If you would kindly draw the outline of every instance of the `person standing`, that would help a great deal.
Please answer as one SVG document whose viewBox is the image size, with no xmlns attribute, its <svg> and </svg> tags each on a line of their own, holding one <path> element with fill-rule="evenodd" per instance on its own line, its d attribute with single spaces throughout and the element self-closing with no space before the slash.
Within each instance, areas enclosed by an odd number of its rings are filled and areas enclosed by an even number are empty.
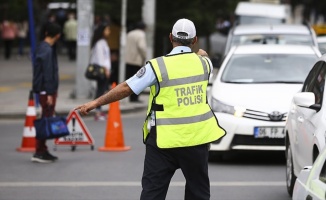
<svg viewBox="0 0 326 200">
<path fill-rule="evenodd" d="M 57 53 L 53 47 L 59 39 L 61 35 L 61 27 L 55 23 L 51 23 L 46 27 L 45 32 L 45 39 L 40 43 L 35 51 L 34 57 L 33 70 L 33 92 L 39 94 L 39 100 L 42 110 L 42 117 L 50 117 L 55 114 L 55 110 L 57 95 L 59 84 L 59 77 L 58 68 Z M 49 153 L 47 148 L 45 139 L 36 139 L 36 152 L 30 160 L 34 162 L 44 163 L 48 163 L 56 161 L 59 157 L 54 156 Z"/>
<path fill-rule="evenodd" d="M 76 60 L 76 49 L 77 31 L 77 20 L 75 19 L 75 15 L 74 13 L 70 13 L 68 17 L 68 20 L 65 22 L 63 30 L 68 50 L 68 54 L 69 58 L 71 61 Z"/>
<path fill-rule="evenodd" d="M 13 43 L 16 37 L 17 32 L 17 28 L 15 23 L 13 21 L 5 20 L 4 20 L 0 26 L 1 36 L 4 43 L 5 50 L 4 52 L 4 56 L 6 60 L 9 60 L 11 57 Z"/>
<path fill-rule="evenodd" d="M 216 117 L 208 104 L 206 91 L 208 83 L 209 75 L 212 71 L 212 66 L 206 52 L 201 49 L 196 53 L 192 52 L 192 48 L 197 41 L 196 31 L 194 23 L 187 19 L 180 19 L 175 23 L 169 36 L 171 42 L 173 47 L 172 51 L 167 55 L 152 59 L 133 76 L 126 81 L 121 83 L 107 93 L 96 99 L 75 108 L 75 110 L 79 110 L 82 115 L 85 115 L 98 106 L 111 103 L 129 96 L 134 93 L 138 94 L 150 85 L 150 93 L 147 114 L 147 118 L 143 126 L 143 140 L 146 145 L 146 150 L 142 180 L 142 185 L 141 200 L 161 200 L 165 199 L 171 179 L 176 170 L 180 168 L 186 179 L 184 199 L 206 200 L 210 199 L 210 185 L 208 173 L 208 164 L 209 144 L 217 140 L 225 135 L 225 130 L 219 126 Z"/>
<path fill-rule="evenodd" d="M 110 33 L 110 27 L 108 23 L 103 23 L 98 25 L 94 32 L 93 37 L 91 42 L 91 46 L 92 50 L 91 51 L 90 64 L 96 64 L 105 68 L 106 74 L 106 78 L 103 80 L 97 80 L 97 86 L 95 98 L 97 98 L 104 94 L 108 89 L 109 80 L 111 72 L 111 71 L 110 49 L 106 39 L 109 37 Z M 106 119 L 105 117 L 105 113 L 102 112 L 101 105 L 96 108 L 95 116 L 95 120 L 98 121 L 102 121 Z"/>
<path fill-rule="evenodd" d="M 126 42 L 126 77 L 127 79 L 131 77 L 144 65 L 146 58 L 147 53 L 146 37 L 145 33 L 146 25 L 142 22 L 138 22 L 136 25 L 135 29 L 129 32 L 128 31 Z M 139 102 L 138 95 L 134 94 L 131 94 L 130 98 L 130 102 Z"/>
</svg>

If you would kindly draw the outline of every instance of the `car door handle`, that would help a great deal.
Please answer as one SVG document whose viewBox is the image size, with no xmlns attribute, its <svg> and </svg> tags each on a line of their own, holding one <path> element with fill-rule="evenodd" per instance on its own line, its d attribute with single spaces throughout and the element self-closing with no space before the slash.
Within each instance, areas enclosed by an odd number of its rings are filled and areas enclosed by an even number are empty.
<svg viewBox="0 0 326 200">
<path fill-rule="evenodd" d="M 297 119 L 298 121 L 302 123 L 303 121 L 304 123 L 304 118 L 301 116 L 300 115 Z"/>
</svg>

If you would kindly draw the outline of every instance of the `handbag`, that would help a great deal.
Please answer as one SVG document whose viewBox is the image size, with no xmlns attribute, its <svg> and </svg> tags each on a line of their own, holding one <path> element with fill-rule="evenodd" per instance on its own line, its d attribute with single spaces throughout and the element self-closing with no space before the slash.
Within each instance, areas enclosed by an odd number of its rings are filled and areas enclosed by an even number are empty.
<svg viewBox="0 0 326 200">
<path fill-rule="evenodd" d="M 105 68 L 96 64 L 89 64 L 86 69 L 85 76 L 87 79 L 92 80 L 104 80 L 106 77 Z"/>
<path fill-rule="evenodd" d="M 34 125 L 36 132 L 36 138 L 39 139 L 49 139 L 58 138 L 69 135 L 70 133 L 67 126 L 65 117 L 54 116 L 52 117 L 43 117 L 39 119 L 34 120 Z"/>
</svg>

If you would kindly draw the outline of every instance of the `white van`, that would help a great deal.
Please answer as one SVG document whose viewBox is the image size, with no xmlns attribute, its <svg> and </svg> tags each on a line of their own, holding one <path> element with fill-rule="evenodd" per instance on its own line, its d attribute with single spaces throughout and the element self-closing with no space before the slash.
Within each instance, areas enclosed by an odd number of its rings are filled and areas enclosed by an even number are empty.
<svg viewBox="0 0 326 200">
<path fill-rule="evenodd" d="M 265 3 L 245 2 L 239 2 L 235 10 L 235 14 L 237 19 L 237 24 L 274 24 L 291 23 L 291 10 L 289 5 L 283 4 L 273 4 Z"/>
</svg>

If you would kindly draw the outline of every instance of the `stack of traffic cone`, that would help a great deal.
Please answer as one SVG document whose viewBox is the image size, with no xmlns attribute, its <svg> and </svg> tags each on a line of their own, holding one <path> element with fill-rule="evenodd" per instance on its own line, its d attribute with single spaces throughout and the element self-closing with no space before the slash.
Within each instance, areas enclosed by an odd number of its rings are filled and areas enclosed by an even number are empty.
<svg viewBox="0 0 326 200">
<path fill-rule="evenodd" d="M 36 118 L 36 111 L 34 101 L 33 93 L 34 92 L 30 91 L 29 96 L 28 106 L 26 114 L 25 123 L 23 132 L 23 136 L 21 146 L 20 148 L 17 148 L 17 151 L 26 152 L 34 152 L 35 150 L 35 145 L 36 141 L 35 139 L 36 133 L 34 125 L 34 121 Z"/>
<path fill-rule="evenodd" d="M 121 115 L 119 105 L 119 101 L 118 101 L 111 103 L 109 107 L 107 124 L 106 129 L 106 134 L 105 139 L 104 146 L 99 148 L 98 150 L 101 151 L 126 151 L 130 149 L 130 147 L 124 145 L 124 141 L 122 127 Z M 112 83 L 112 88 L 116 87 L 116 83 Z"/>
</svg>

